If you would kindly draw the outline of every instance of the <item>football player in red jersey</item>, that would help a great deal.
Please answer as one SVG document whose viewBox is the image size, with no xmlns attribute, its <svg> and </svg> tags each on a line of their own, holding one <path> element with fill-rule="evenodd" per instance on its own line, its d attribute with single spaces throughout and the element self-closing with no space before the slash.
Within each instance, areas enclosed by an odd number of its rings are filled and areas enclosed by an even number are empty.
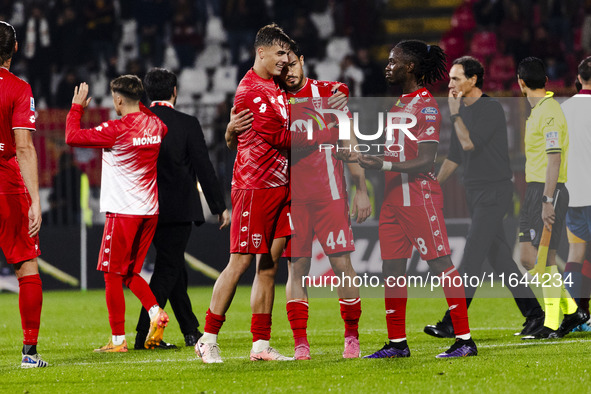
<svg viewBox="0 0 591 394">
<path fill-rule="evenodd" d="M 354 278 L 356 273 L 351 264 L 351 252 L 355 250 L 350 221 L 347 190 L 342 161 L 335 158 L 332 149 L 298 149 L 294 146 L 290 160 L 291 193 L 292 197 L 291 215 L 296 235 L 290 239 L 287 249 L 290 255 L 288 280 L 286 288 L 287 312 L 295 342 L 295 358 L 299 360 L 310 359 L 310 347 L 307 339 L 308 297 L 306 286 L 301 279 L 309 274 L 312 254 L 312 243 L 315 235 L 329 259 L 335 275 L 340 278 Z M 340 83 L 314 80 L 304 76 L 304 59 L 295 45 L 289 53 L 289 62 L 280 79 L 286 87 L 290 108 L 292 133 L 300 133 L 303 125 L 310 117 L 310 113 L 328 104 L 326 98 L 332 97 L 334 93 L 340 92 L 348 96 L 348 87 Z M 361 313 L 361 304 L 358 288 L 343 280 L 342 286 L 337 289 L 342 318 L 345 324 L 344 358 L 356 358 L 360 356 L 358 324 Z M 357 189 L 352 206 L 357 215 L 357 222 L 362 223 L 371 213 L 371 207 L 367 193 L 364 170 L 355 162 L 347 164 Z M 328 144 L 338 146 L 338 140 L 336 135 Z M 326 127 L 321 123 L 312 123 L 322 129 Z"/>
<path fill-rule="evenodd" d="M 19 283 L 19 306 L 23 331 L 22 368 L 45 367 L 49 364 L 40 358 L 36 348 L 38 337 L 42 304 L 42 285 L 38 270 L 37 258 L 40 254 L 38 234 L 41 226 L 41 211 L 38 182 L 37 155 L 32 141 L 31 132 L 35 130 L 35 106 L 30 85 L 13 74 L 9 71 L 13 55 L 18 49 L 15 30 L 12 25 L 2 21 L 0 25 L 0 248 L 4 254 L 8 263 L 12 265 Z"/>
<path fill-rule="evenodd" d="M 442 79 L 446 76 L 445 54 L 440 47 L 415 40 L 400 41 L 390 52 L 385 74 L 388 84 L 401 86 L 403 93 L 391 112 L 403 112 L 416 118 L 416 126 L 409 128 L 410 136 L 402 129 L 395 129 L 387 138 L 384 156 L 359 155 L 358 160 L 363 168 L 385 171 L 384 201 L 380 212 L 379 233 L 385 283 L 386 320 L 389 340 L 382 349 L 366 357 L 377 358 L 408 357 L 411 353 L 407 344 L 405 330 L 407 291 L 405 272 L 407 259 L 411 257 L 413 246 L 419 251 L 421 256 L 440 279 L 450 309 L 456 340 L 449 350 L 439 354 L 438 358 L 477 356 L 477 348 L 470 335 L 464 288 L 461 278 L 452 263 L 443 213 L 443 199 L 441 190 L 434 173 L 434 162 L 438 147 L 441 116 L 436 102 L 425 86 Z M 401 117 L 396 124 L 409 123 Z"/>
<path fill-rule="evenodd" d="M 257 34 L 254 45 L 256 54 L 253 68 L 247 72 L 237 88 L 234 106 L 240 111 L 248 109 L 254 114 L 252 126 L 238 136 L 238 152 L 234 166 L 232 187 L 231 255 L 228 264 L 215 283 L 209 308 L 206 314 L 204 333 L 196 345 L 195 350 L 205 363 L 223 363 L 217 342 L 217 335 L 225 319 L 225 314 L 231 303 L 239 280 L 256 255 L 256 274 L 251 293 L 253 347 L 250 356 L 251 360 L 274 360 L 283 361 L 292 359 L 280 354 L 270 346 L 271 314 L 274 297 L 274 282 L 277 264 L 269 254 L 273 238 L 283 238 L 292 234 L 288 219 L 289 205 L 289 183 L 287 154 L 290 144 L 288 125 L 287 99 L 284 92 L 273 78 L 279 76 L 287 62 L 291 40 L 278 25 L 273 24 L 262 27 Z"/>
<path fill-rule="evenodd" d="M 320 128 L 315 127 L 313 140 L 302 142 L 302 125 L 311 119 L 309 114 L 325 104 L 349 112 L 344 107 L 349 92 L 346 85 L 336 82 L 318 81 L 305 77 L 303 69 L 304 59 L 294 43 L 289 54 L 289 61 L 281 76 L 281 83 L 287 89 L 292 137 L 292 148 L 290 160 L 291 217 L 297 236 L 290 238 L 285 254 L 289 259 L 289 274 L 286 290 L 288 318 L 294 335 L 296 360 L 310 360 L 310 347 L 307 339 L 308 299 L 307 289 L 301 278 L 309 274 L 310 269 L 313 237 L 318 237 L 336 275 L 340 278 L 344 277 L 353 278 L 356 274 L 351 264 L 350 254 L 354 249 L 350 220 L 347 194 L 342 161 L 335 159 L 331 149 L 318 150 L 318 142 L 336 147 L 338 140 L 336 133 L 326 140 L 323 135 L 327 128 L 320 124 Z M 349 285 L 338 288 L 341 315 L 345 323 L 345 346 L 343 358 L 359 358 L 358 323 L 361 312 L 359 289 Z M 357 222 L 362 223 L 371 213 L 371 206 L 367 194 L 364 171 L 357 163 L 349 163 L 349 168 L 357 190 L 353 202 L 353 213 L 357 215 Z M 236 135 L 249 127 L 253 115 L 246 110 L 237 115 L 233 109 L 225 138 L 230 148 L 236 148 Z M 276 240 L 272 248 L 274 252 L 283 248 L 282 243 Z"/>
<path fill-rule="evenodd" d="M 88 85 L 83 83 L 75 89 L 72 105 L 66 119 L 66 143 L 71 146 L 103 149 L 100 204 L 101 212 L 107 212 L 97 269 L 104 273 L 106 298 L 112 337 L 107 344 L 94 352 L 128 352 L 127 343 L 125 339 L 125 301 L 123 289 L 123 283 L 137 296 L 150 317 L 150 327 L 144 344 L 145 348 L 153 348 L 161 342 L 164 328 L 168 324 L 169 317 L 158 304 L 148 284 L 139 274 L 156 229 L 158 218 L 157 160 L 162 139 L 168 131 L 163 122 L 140 103 L 144 90 L 140 79 L 133 75 L 125 75 L 114 79 L 110 85 L 115 110 L 120 119 L 107 121 L 91 129 L 80 129 L 80 121 L 91 100 L 88 96 Z"/>
</svg>

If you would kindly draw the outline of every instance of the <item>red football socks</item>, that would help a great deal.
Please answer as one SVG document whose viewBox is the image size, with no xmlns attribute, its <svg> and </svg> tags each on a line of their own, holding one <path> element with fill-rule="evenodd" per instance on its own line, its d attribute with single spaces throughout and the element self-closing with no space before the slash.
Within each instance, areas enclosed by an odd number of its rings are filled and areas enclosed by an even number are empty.
<svg viewBox="0 0 591 394">
<path fill-rule="evenodd" d="M 211 334 L 218 335 L 219 332 L 222 326 L 225 321 L 225 316 L 221 315 L 214 314 L 209 308 L 206 313 L 204 332 Z"/>
<path fill-rule="evenodd" d="M 464 335 L 470 333 L 468 318 L 465 295 L 465 289 L 461 277 L 454 266 L 452 266 L 444 271 L 442 275 L 442 286 L 449 308 L 455 335 Z"/>
<path fill-rule="evenodd" d="M 308 344 L 307 337 L 308 306 L 308 302 L 306 300 L 292 300 L 287 302 L 286 306 L 288 319 L 292 330 L 295 346 L 302 344 Z"/>
<path fill-rule="evenodd" d="M 24 338 L 23 345 L 36 345 L 37 343 L 40 324 L 40 317 L 42 306 L 42 283 L 39 274 L 20 277 L 18 280 L 19 284 L 19 307 Z"/>
<path fill-rule="evenodd" d="M 344 336 L 347 337 L 354 336 L 352 337 L 359 338 L 358 327 L 359 320 L 361 313 L 361 302 L 360 298 L 350 299 L 343 299 L 339 299 L 341 316 L 344 322 L 345 326 L 345 332 Z"/>
<path fill-rule="evenodd" d="M 270 341 L 271 325 L 272 320 L 270 313 L 263 313 L 257 314 L 253 313 L 251 323 L 251 332 L 253 336 L 253 343 L 259 340 L 263 340 Z"/>
<path fill-rule="evenodd" d="M 106 301 L 109 317 L 109 321 L 113 335 L 125 335 L 125 301 L 123 289 L 123 277 L 119 274 L 104 272 Z"/>
<path fill-rule="evenodd" d="M 405 286 L 398 286 L 396 281 L 392 276 L 391 279 L 385 283 L 385 298 L 386 318 L 388 337 L 391 340 L 403 339 L 406 338 L 405 325 L 407 298 L 407 291 L 406 280 L 404 280 Z M 406 278 L 406 275 L 400 278 Z"/>
<path fill-rule="evenodd" d="M 140 301 L 143 307 L 148 311 L 149 311 L 151 307 L 158 304 L 156 299 L 147 282 L 138 274 L 133 273 L 124 277 L 124 283 L 133 293 Z"/>
</svg>

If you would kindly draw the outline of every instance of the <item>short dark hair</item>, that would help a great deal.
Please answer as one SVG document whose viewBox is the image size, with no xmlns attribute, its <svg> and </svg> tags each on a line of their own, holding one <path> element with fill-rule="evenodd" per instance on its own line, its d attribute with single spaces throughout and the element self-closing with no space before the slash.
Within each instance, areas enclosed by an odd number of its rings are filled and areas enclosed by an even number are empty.
<svg viewBox="0 0 591 394">
<path fill-rule="evenodd" d="M 534 57 L 527 57 L 519 63 L 517 72 L 519 79 L 522 79 L 527 87 L 531 89 L 541 89 L 545 87 L 547 77 L 544 63 L 541 59 Z"/>
<path fill-rule="evenodd" d="M 394 48 L 399 48 L 409 59 L 415 66 L 413 72 L 417 82 L 421 85 L 432 84 L 447 77 L 446 62 L 446 55 L 442 49 L 436 45 L 429 45 L 425 42 L 420 40 L 404 40 L 396 44 Z"/>
<path fill-rule="evenodd" d="M 121 94 L 123 96 L 131 100 L 138 101 L 141 99 L 144 92 L 144 89 L 140 78 L 135 75 L 122 75 L 112 80 L 110 84 L 110 88 L 112 92 Z"/>
<path fill-rule="evenodd" d="M 14 27 L 10 24 L 4 21 L 0 21 L 0 60 L 1 64 L 12 58 L 16 42 L 16 33 Z"/>
<path fill-rule="evenodd" d="M 277 44 L 283 47 L 287 46 L 287 47 L 291 48 L 293 42 L 287 34 L 283 30 L 283 29 L 276 24 L 272 23 L 261 28 L 257 33 L 254 44 L 254 48 L 263 47 L 269 47 Z"/>
<path fill-rule="evenodd" d="M 163 68 L 152 68 L 146 75 L 144 79 L 144 87 L 148 97 L 151 101 L 168 100 L 171 98 L 174 92 L 174 87 L 177 86 L 177 76 L 172 72 Z"/>
<path fill-rule="evenodd" d="M 481 90 L 483 86 L 483 81 L 484 69 L 481 63 L 475 58 L 471 56 L 463 56 L 453 61 L 453 65 L 461 65 L 464 71 L 465 77 L 469 79 L 476 75 L 476 82 L 475 86 Z"/>
<path fill-rule="evenodd" d="M 583 81 L 588 82 L 591 80 L 591 56 L 589 56 L 581 61 L 578 67 L 578 74 L 581 78 Z"/>
</svg>

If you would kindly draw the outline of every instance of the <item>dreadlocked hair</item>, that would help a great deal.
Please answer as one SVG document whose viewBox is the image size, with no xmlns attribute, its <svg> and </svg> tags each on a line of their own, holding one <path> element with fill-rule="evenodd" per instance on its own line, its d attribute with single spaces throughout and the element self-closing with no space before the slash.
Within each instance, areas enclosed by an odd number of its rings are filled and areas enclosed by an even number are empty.
<svg viewBox="0 0 591 394">
<path fill-rule="evenodd" d="M 446 55 L 442 49 L 436 45 L 431 45 L 419 40 L 405 40 L 398 43 L 395 47 L 401 49 L 405 55 L 409 57 L 410 61 L 415 65 L 413 72 L 418 83 L 422 85 L 432 84 L 447 77 L 446 60 Z"/>
</svg>

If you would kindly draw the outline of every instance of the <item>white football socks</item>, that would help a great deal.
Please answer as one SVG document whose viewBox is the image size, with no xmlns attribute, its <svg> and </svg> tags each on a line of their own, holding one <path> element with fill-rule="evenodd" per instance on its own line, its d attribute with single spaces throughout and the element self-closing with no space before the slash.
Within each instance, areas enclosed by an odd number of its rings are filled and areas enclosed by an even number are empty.
<svg viewBox="0 0 591 394">
<path fill-rule="evenodd" d="M 150 319 L 151 320 L 152 320 L 157 316 L 160 309 L 159 305 L 157 304 L 153 306 L 148 310 L 148 312 Z"/>
<path fill-rule="evenodd" d="M 113 345 L 117 346 L 122 345 L 125 339 L 125 335 L 112 335 L 112 341 Z"/>
<path fill-rule="evenodd" d="M 464 340 L 467 340 L 471 338 L 471 334 L 469 333 L 461 335 L 456 335 L 456 338 Z"/>
<path fill-rule="evenodd" d="M 217 343 L 217 334 L 213 334 L 205 332 L 204 332 L 201 338 L 201 341 L 202 343 L 213 344 Z"/>
<path fill-rule="evenodd" d="M 255 353 L 259 353 L 265 350 L 270 347 L 270 342 L 266 340 L 258 340 L 254 342 L 253 341 L 252 351 Z"/>
</svg>

